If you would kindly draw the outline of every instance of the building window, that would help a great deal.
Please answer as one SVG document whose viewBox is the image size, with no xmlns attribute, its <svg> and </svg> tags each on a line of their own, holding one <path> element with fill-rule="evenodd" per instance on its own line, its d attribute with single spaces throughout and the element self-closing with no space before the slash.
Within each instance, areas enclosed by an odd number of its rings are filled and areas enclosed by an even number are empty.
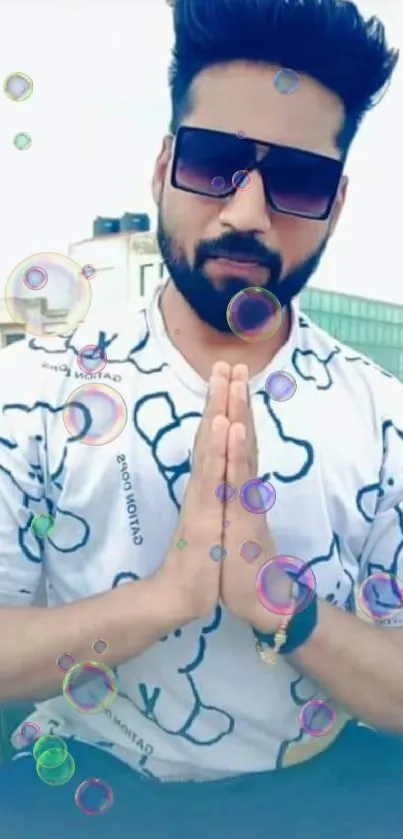
<svg viewBox="0 0 403 839">
<path fill-rule="evenodd" d="M 25 334 L 23 333 L 11 333 L 5 335 L 5 345 L 7 346 L 17 341 L 24 340 L 25 338 Z"/>
</svg>

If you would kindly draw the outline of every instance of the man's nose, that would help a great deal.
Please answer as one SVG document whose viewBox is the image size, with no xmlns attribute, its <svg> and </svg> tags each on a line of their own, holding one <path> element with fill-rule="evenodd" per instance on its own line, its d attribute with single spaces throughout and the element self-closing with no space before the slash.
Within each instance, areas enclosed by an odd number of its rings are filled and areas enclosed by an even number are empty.
<svg viewBox="0 0 403 839">
<path fill-rule="evenodd" d="M 225 201 L 220 212 L 220 220 L 221 224 L 235 232 L 265 235 L 271 229 L 271 221 L 269 209 L 265 194 L 263 182 L 260 173 L 255 171 L 246 174 L 243 180 L 241 174 L 236 173 L 236 181 L 239 185 L 234 194 Z"/>
</svg>

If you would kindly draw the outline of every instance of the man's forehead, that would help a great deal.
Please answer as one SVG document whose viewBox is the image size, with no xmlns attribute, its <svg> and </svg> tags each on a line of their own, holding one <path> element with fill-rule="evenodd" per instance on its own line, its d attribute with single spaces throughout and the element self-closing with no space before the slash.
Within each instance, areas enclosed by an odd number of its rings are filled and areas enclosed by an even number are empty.
<svg viewBox="0 0 403 839">
<path fill-rule="evenodd" d="M 335 157 L 340 156 L 335 141 L 344 120 L 344 107 L 340 99 L 325 87 L 304 74 L 298 74 L 299 82 L 294 92 L 288 94 L 280 93 L 275 84 L 275 78 L 281 68 L 274 65 L 238 61 L 212 66 L 202 71 L 195 79 L 192 85 L 192 110 L 187 123 L 230 133 L 244 132 L 246 136 L 257 138 L 263 142 L 295 147 Z"/>
</svg>

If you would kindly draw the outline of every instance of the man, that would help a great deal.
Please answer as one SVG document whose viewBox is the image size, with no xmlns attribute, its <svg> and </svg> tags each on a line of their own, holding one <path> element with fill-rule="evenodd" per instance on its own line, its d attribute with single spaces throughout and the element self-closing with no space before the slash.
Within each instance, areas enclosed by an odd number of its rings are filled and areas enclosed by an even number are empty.
<svg viewBox="0 0 403 839">
<path fill-rule="evenodd" d="M 156 163 L 152 190 L 159 210 L 158 239 L 171 278 L 144 312 L 124 310 L 78 327 L 69 337 L 33 338 L 2 353 L 0 380 L 3 407 L 0 436 L 1 612 L 0 697 L 4 705 L 42 699 L 14 740 L 20 755 L 0 769 L 0 805 L 3 839 L 32 839 L 51 829 L 60 837 L 149 836 L 153 839 L 301 837 L 378 839 L 397 832 L 403 773 L 403 623 L 400 579 L 403 575 L 403 392 L 400 384 L 298 314 L 297 296 L 312 275 L 340 218 L 348 186 L 343 164 L 362 117 L 390 79 L 397 61 L 376 18 L 365 22 L 353 4 L 336 0 L 178 0 L 175 5 L 175 44 L 171 72 L 172 124 Z M 37 737 L 52 733 L 63 739 L 54 752 L 71 755 L 68 784 L 45 776 L 53 767 L 38 754 Z M 85 818 L 75 787 L 95 777 L 109 788 L 102 802 L 82 808 L 104 818 Z M 107 359 L 100 381 L 81 374 L 83 348 L 91 345 Z M 47 582 L 49 609 L 32 606 L 42 570 Z M 54 525 L 47 538 L 35 531 L 34 522 L 47 516 Z M 371 577 L 378 611 L 369 609 L 365 585 Z M 287 398 L 271 389 L 274 380 L 293 385 Z"/>
</svg>

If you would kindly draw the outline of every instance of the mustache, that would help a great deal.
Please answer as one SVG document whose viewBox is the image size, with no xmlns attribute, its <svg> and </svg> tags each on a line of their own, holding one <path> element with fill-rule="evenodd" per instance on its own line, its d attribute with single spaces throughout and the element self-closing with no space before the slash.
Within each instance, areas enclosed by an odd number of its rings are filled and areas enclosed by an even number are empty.
<svg viewBox="0 0 403 839">
<path fill-rule="evenodd" d="M 281 276 L 282 266 L 282 260 L 278 253 L 268 250 L 253 238 L 249 236 L 244 237 L 232 234 L 228 235 L 219 239 L 201 242 L 196 250 L 195 268 L 200 269 L 206 261 L 212 258 L 222 258 L 250 262 L 255 262 L 269 269 L 271 273 L 277 276 Z"/>
</svg>

